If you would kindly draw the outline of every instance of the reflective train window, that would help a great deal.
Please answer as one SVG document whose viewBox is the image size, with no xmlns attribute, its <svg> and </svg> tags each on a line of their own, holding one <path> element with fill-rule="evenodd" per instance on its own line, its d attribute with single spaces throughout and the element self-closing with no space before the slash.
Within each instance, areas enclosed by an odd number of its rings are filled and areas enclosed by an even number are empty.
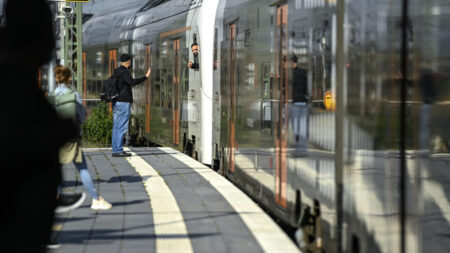
<svg viewBox="0 0 450 253">
<path fill-rule="evenodd" d="M 249 29 L 245 31 L 245 39 L 244 37 L 245 43 L 244 41 L 245 47 L 250 47 L 251 34 L 250 29 Z"/>
<path fill-rule="evenodd" d="M 160 106 L 160 91 L 161 93 L 160 86 L 160 72 L 156 67 L 153 69 L 152 70 L 152 75 L 154 75 L 154 82 L 153 84 L 154 88 L 153 97 L 152 102 L 153 100 L 153 105 L 158 106 Z"/>
<path fill-rule="evenodd" d="M 102 92 L 102 80 L 97 80 L 96 85 L 96 89 L 97 87 L 96 91 L 98 91 L 95 93 L 100 93 L 101 90 Z"/>
<path fill-rule="evenodd" d="M 299 94 L 296 94 L 297 91 L 294 86 L 298 83 L 299 80 L 293 80 L 296 78 L 295 69 L 301 70 L 306 83 L 306 90 L 305 99 L 309 99 L 311 93 L 311 82 L 308 81 L 311 67 L 310 54 L 311 37 L 310 34 L 312 31 L 309 24 L 310 23 L 308 19 L 300 19 L 293 22 L 293 30 L 291 36 L 292 43 L 291 54 L 289 60 L 290 66 L 293 70 L 291 75 L 292 91 L 291 95 L 294 103 Z"/>
<path fill-rule="evenodd" d="M 271 63 L 263 63 L 261 67 L 261 76 L 260 78 L 262 85 L 261 89 L 262 93 L 262 98 L 265 99 L 270 99 L 271 97 L 271 82 L 270 73 Z"/>
<path fill-rule="evenodd" d="M 129 51 L 129 47 L 128 43 L 126 44 L 125 44 L 119 47 L 119 55 L 127 53 L 125 54 L 127 54 L 131 53 Z"/>
<path fill-rule="evenodd" d="M 160 49 L 159 56 L 162 57 L 166 57 L 167 55 L 167 41 L 163 41 L 161 44 Z"/>
<path fill-rule="evenodd" d="M 218 28 L 215 28 L 214 31 L 214 36 L 213 53 L 213 69 L 216 70 L 218 66 Z"/>
<path fill-rule="evenodd" d="M 271 123 L 272 115 L 271 93 L 272 89 L 271 85 L 272 83 L 272 79 L 270 75 L 271 67 L 271 63 L 267 62 L 262 64 L 261 69 L 261 76 L 260 78 L 262 86 L 261 89 L 262 96 L 261 109 L 261 123 L 262 133 L 268 135 L 272 135 L 272 121 Z"/>
<path fill-rule="evenodd" d="M 165 107 L 165 94 L 167 79 L 167 71 L 164 69 L 163 69 L 159 71 L 161 71 L 160 81 L 161 99 L 161 107 Z"/>
<path fill-rule="evenodd" d="M 167 79 L 167 83 L 166 87 L 167 93 L 167 102 L 166 100 L 167 106 L 168 108 L 172 108 L 172 100 L 173 82 L 173 77 L 172 72 L 170 69 L 168 72 Z"/>
<path fill-rule="evenodd" d="M 96 51 L 96 64 L 103 64 L 104 62 L 104 55 L 102 51 L 98 51 L 97 53 Z"/>
<path fill-rule="evenodd" d="M 312 51 L 311 57 L 312 65 L 312 92 L 311 96 L 313 101 L 318 101 L 323 100 L 324 93 L 332 89 L 331 88 L 331 27 L 329 23 L 329 19 L 327 16 L 326 18 L 314 20 L 313 26 Z"/>
<path fill-rule="evenodd" d="M 182 91 L 186 93 L 189 91 L 189 69 L 184 67 L 182 69 L 181 81 L 182 83 Z M 189 61 L 189 49 L 187 48 L 182 48 L 181 51 L 182 59 L 181 66 L 187 66 Z"/>
</svg>

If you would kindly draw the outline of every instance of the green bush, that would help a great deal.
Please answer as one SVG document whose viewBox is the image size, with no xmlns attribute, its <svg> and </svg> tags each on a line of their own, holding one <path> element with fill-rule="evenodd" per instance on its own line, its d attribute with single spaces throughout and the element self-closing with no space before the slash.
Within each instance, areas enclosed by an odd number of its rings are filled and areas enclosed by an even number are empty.
<svg viewBox="0 0 450 253">
<path fill-rule="evenodd" d="M 112 129 L 113 123 L 112 116 L 109 112 L 109 104 L 105 103 L 100 103 L 95 107 L 91 107 L 91 112 L 88 117 L 86 121 L 82 124 L 82 136 L 84 144 L 97 145 L 106 146 L 111 144 Z"/>
</svg>

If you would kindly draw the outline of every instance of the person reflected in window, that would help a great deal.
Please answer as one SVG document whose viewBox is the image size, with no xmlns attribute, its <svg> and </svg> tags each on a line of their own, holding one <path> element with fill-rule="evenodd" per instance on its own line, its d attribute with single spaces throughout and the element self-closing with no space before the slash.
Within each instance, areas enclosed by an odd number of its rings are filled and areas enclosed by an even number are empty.
<svg viewBox="0 0 450 253">
<path fill-rule="evenodd" d="M 308 96 L 307 92 L 308 88 L 308 80 L 307 76 L 308 74 L 306 69 L 300 68 L 298 61 L 297 55 L 292 55 L 291 59 L 292 73 L 292 107 L 291 128 L 294 135 L 295 141 L 297 147 L 303 149 L 307 149 L 308 145 L 309 128 L 308 111 Z"/>
<path fill-rule="evenodd" d="M 190 61 L 188 63 L 188 67 L 194 70 L 199 70 L 199 60 L 198 62 L 199 45 L 195 42 L 191 45 L 191 49 L 194 56 L 194 62 Z"/>
</svg>

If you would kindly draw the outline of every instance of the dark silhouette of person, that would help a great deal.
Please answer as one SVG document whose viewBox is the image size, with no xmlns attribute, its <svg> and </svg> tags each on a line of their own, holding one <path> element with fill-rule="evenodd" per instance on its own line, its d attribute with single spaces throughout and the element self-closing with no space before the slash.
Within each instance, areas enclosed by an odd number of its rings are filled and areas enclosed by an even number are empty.
<svg viewBox="0 0 450 253">
<path fill-rule="evenodd" d="M 199 45 L 195 42 L 191 45 L 191 49 L 194 57 L 194 62 L 190 61 L 188 63 L 188 67 L 195 70 L 199 70 L 199 60 L 198 62 Z"/>
<path fill-rule="evenodd" d="M 295 140 L 296 146 L 305 150 L 308 146 L 309 126 L 309 112 L 307 103 L 308 101 L 307 97 L 308 97 L 307 91 L 308 87 L 307 70 L 299 67 L 297 55 L 294 55 L 290 58 L 292 66 L 292 93 L 291 128 L 293 132 Z"/>
<path fill-rule="evenodd" d="M 52 24 L 52 15 L 46 0 L 27 1 L 25 7 L 23 1 L 9 0 L 4 3 L 5 26 L 0 28 L 0 81 L 4 93 L 0 102 L 0 113 L 3 119 L 0 125 L 0 129 L 2 144 L 0 150 L 0 159 L 2 163 L 2 177 L 1 192 L 3 193 L 0 244 L 3 252 L 45 252 L 45 247 L 49 241 L 56 202 L 57 188 L 61 180 L 61 166 L 58 160 L 58 150 L 67 141 L 77 136 L 78 130 L 71 120 L 60 120 L 39 89 L 37 79 L 39 67 L 51 60 L 51 56 L 55 45 Z"/>
<path fill-rule="evenodd" d="M 307 70 L 305 69 L 300 68 L 298 64 L 298 60 L 297 56 L 293 55 L 291 58 L 293 71 L 293 93 L 292 95 L 293 103 L 297 103 L 299 102 L 306 103 L 307 101 Z"/>
<path fill-rule="evenodd" d="M 433 131 L 431 127 L 431 112 L 435 102 L 436 98 L 436 86 L 438 75 L 429 68 L 422 68 L 420 78 L 419 76 L 418 82 L 423 101 L 423 103 L 420 107 L 419 135 L 419 149 L 430 150 L 430 146 L 432 134 Z"/>
</svg>

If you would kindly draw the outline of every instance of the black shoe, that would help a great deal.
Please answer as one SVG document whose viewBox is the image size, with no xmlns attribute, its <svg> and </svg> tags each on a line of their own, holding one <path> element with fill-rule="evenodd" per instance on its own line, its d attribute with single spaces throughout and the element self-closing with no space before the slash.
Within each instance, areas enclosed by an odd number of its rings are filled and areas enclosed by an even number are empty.
<svg viewBox="0 0 450 253">
<path fill-rule="evenodd" d="M 67 212 L 76 208 L 80 206 L 84 201 L 86 197 L 86 195 L 83 191 L 83 193 L 68 193 L 60 194 L 57 200 L 57 207 L 55 210 L 56 213 L 62 213 Z"/>
<path fill-rule="evenodd" d="M 130 157 L 131 155 L 130 153 L 122 152 L 120 153 L 114 153 L 113 152 L 112 157 Z"/>
</svg>

